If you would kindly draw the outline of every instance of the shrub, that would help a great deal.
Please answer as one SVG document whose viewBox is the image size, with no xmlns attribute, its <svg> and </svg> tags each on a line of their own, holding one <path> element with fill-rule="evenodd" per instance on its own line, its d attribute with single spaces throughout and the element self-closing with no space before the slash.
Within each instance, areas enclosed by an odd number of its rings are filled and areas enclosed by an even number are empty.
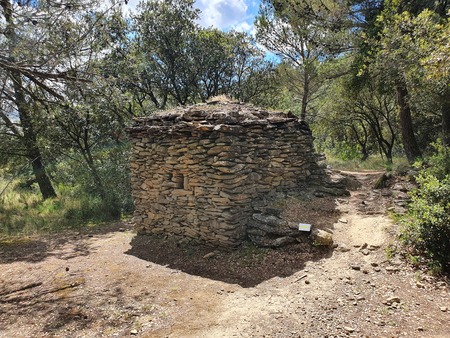
<svg viewBox="0 0 450 338">
<path fill-rule="evenodd" d="M 89 209 L 96 210 L 101 213 L 107 218 L 112 219 L 120 218 L 122 213 L 127 214 L 133 212 L 134 206 L 131 194 L 130 176 L 128 164 L 128 145 L 123 145 L 103 149 L 95 153 L 96 160 L 95 164 L 98 176 L 104 191 L 102 199 L 99 193 L 99 183 L 90 171 L 83 160 L 75 155 L 72 156 L 72 160 L 62 161 L 58 163 L 53 171 L 53 177 L 54 181 L 61 185 L 70 187 L 70 195 L 82 200 L 87 196 L 91 196 L 91 201 L 82 205 L 83 214 L 77 214 L 85 219 L 90 213 Z M 88 204 L 94 204 L 96 207 L 90 208 Z M 75 211 L 70 211 L 69 216 L 74 215 Z M 96 219 L 100 215 L 91 215 Z"/>
<path fill-rule="evenodd" d="M 433 155 L 429 157 L 425 163 L 420 163 L 417 165 L 422 166 L 422 172 L 428 175 L 432 175 L 436 177 L 441 180 L 450 174 L 450 148 L 442 145 L 440 141 L 431 145 L 435 152 Z"/>
<path fill-rule="evenodd" d="M 429 165 L 425 168 L 423 168 L 417 178 L 418 188 L 410 193 L 411 199 L 407 214 L 403 218 L 401 222 L 403 226 L 401 237 L 402 241 L 413 250 L 427 258 L 432 265 L 444 271 L 450 271 L 450 193 L 449 154 L 448 149 L 438 146 L 436 154 L 429 159 Z"/>
<path fill-rule="evenodd" d="M 129 149 L 128 145 L 110 147 L 105 154 L 101 165 L 99 169 L 99 172 L 102 178 L 104 184 L 109 194 L 108 199 L 109 203 L 115 205 L 120 214 L 121 213 L 130 214 L 134 209 L 134 204 L 131 193 L 131 188 L 129 164 L 128 160 L 129 158 Z"/>
</svg>

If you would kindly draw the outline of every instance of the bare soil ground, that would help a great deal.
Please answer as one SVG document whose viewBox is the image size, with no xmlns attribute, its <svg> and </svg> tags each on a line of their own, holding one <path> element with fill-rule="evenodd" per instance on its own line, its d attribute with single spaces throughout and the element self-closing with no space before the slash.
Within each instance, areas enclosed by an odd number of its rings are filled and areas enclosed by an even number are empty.
<svg viewBox="0 0 450 338">
<path fill-rule="evenodd" d="M 136 235 L 127 224 L 117 223 L 81 233 L 66 233 L 51 236 L 0 241 L 0 337 L 314 337 L 450 337 L 450 295 L 448 281 L 415 270 L 390 252 L 389 245 L 394 242 L 397 228 L 386 215 L 386 210 L 393 202 L 390 191 L 370 189 L 380 172 L 353 173 L 364 185 L 346 198 L 321 198 L 298 204 L 292 203 L 285 216 L 331 230 L 337 247 L 330 249 L 319 248 L 303 243 L 277 250 L 255 248 L 249 245 L 236 251 L 222 252 L 206 247 L 183 244 L 170 239 Z"/>
</svg>

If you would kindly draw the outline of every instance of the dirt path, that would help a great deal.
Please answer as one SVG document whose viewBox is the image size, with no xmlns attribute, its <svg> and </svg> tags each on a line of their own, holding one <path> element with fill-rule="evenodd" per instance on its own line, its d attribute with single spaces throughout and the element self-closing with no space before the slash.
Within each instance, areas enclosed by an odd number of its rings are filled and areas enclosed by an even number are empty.
<svg viewBox="0 0 450 338">
<path fill-rule="evenodd" d="M 209 262 L 209 266 L 192 264 L 187 268 L 166 250 L 159 248 L 155 251 L 149 250 L 153 256 L 144 259 L 144 253 L 139 253 L 139 241 L 131 231 L 123 231 L 121 223 L 89 234 L 73 234 L 69 237 L 56 236 L 50 240 L 31 239 L 18 244 L 0 246 L 0 337 L 220 337 L 450 337 L 450 292 L 446 283 L 412 270 L 396 257 L 387 257 L 386 250 L 396 229 L 384 212 L 391 201 L 383 192 L 369 189 L 377 173 L 354 173 L 364 186 L 349 197 L 336 199 L 341 214 L 333 226 L 333 237 L 337 246 L 332 252 L 313 252 L 310 256 L 291 253 L 246 252 L 246 256 L 239 256 L 235 253 L 226 254 L 184 251 L 190 260 L 200 259 Z M 226 264 L 242 266 L 242 271 L 252 271 L 260 277 L 244 283 L 237 277 L 221 275 L 217 270 Z M 270 273 L 259 268 L 272 266 Z M 158 244 L 146 242 L 147 247 Z M 272 271 L 283 272 L 271 275 Z"/>
</svg>

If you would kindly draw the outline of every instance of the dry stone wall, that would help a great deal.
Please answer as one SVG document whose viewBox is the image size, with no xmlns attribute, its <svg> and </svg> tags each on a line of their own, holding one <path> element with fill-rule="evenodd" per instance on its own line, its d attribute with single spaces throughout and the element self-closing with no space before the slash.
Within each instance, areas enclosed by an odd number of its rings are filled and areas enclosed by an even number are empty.
<svg viewBox="0 0 450 338">
<path fill-rule="evenodd" d="M 170 234 L 199 240 L 209 244 L 228 247 L 238 245 L 247 237 L 247 226 L 254 212 L 252 202 L 264 195 L 273 192 L 299 191 L 311 184 L 321 183 L 325 175 L 323 170 L 317 165 L 311 132 L 306 124 L 290 114 L 273 113 L 247 105 L 228 102 L 216 102 L 212 104 L 204 104 L 153 115 L 149 117 L 136 119 L 133 126 L 128 129 L 132 144 L 131 170 L 132 174 L 132 189 L 136 207 L 134 221 L 140 233 Z"/>
</svg>

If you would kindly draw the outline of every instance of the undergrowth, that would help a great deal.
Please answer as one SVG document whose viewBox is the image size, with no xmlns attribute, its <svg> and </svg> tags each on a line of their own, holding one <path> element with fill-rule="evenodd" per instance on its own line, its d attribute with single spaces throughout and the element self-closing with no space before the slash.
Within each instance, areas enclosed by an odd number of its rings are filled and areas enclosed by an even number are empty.
<svg viewBox="0 0 450 338">
<path fill-rule="evenodd" d="M 115 218 L 107 204 L 99 198 L 86 194 L 73 194 L 70 187 L 60 184 L 57 189 L 58 198 L 42 200 L 41 196 L 35 184 L 25 188 L 20 180 L 8 180 L 0 178 L 0 192 L 4 192 L 0 195 L 0 234 L 5 235 L 28 235 L 42 233 L 56 232 L 65 229 L 74 229 L 82 227 L 92 223 L 99 223 L 111 220 Z"/>
<path fill-rule="evenodd" d="M 436 153 L 427 160 L 427 163 L 419 163 L 420 172 L 416 180 L 419 186 L 418 188 L 410 193 L 411 199 L 406 215 L 401 219 L 402 229 L 401 239 L 408 249 L 411 260 L 417 265 L 422 262 L 428 265 L 431 272 L 450 272 L 450 150 L 439 145 L 435 145 Z"/>
<path fill-rule="evenodd" d="M 128 161 L 129 144 L 125 143 L 120 145 L 116 145 L 97 149 L 95 153 L 95 160 L 91 167 L 87 166 L 81 155 L 75 153 L 63 159 L 48 161 L 47 170 L 57 194 L 57 198 L 43 200 L 30 166 L 26 164 L 19 168 L 12 163 L 0 167 L 0 234 L 14 235 L 53 232 L 69 228 L 79 228 L 87 225 L 98 224 L 118 219 L 123 215 L 130 215 L 134 208 L 134 204 L 131 195 L 131 188 Z M 95 167 L 95 175 L 91 168 Z"/>
<path fill-rule="evenodd" d="M 403 157 L 393 157 L 393 163 L 387 163 L 385 159 L 380 156 L 370 156 L 367 160 L 363 161 L 359 159 L 343 159 L 336 156 L 330 153 L 326 153 L 327 163 L 333 168 L 339 170 L 376 170 L 397 171 L 402 168 L 409 167 L 407 160 Z"/>
</svg>

